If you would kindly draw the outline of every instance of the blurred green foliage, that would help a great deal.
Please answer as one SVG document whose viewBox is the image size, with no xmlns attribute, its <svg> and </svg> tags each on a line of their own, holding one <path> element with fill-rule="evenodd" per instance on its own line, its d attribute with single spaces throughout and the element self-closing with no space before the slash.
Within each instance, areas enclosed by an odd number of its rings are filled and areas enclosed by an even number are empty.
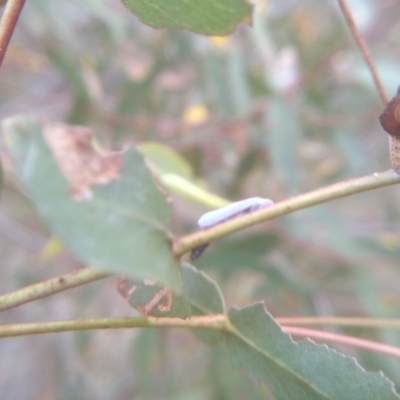
<svg viewBox="0 0 400 400">
<path fill-rule="evenodd" d="M 383 107 L 335 2 L 311 0 L 260 2 L 254 16 L 253 28 L 241 24 L 229 38 L 209 38 L 182 31 L 149 28 L 141 23 L 117 1 L 55 2 L 39 0 L 27 2 L 0 73 L 0 112 L 2 118 L 20 112 L 32 112 L 55 120 L 91 126 L 105 146 L 118 150 L 128 143 L 139 144 L 157 140 L 180 154 L 193 169 L 194 179 L 219 196 L 233 200 L 254 196 L 268 197 L 276 201 L 337 181 L 389 168 L 386 134 L 379 128 L 378 117 Z M 400 197 L 398 187 L 388 187 L 304 210 L 212 244 L 196 264 L 213 276 L 221 287 L 228 307 L 263 299 L 274 316 L 318 315 L 400 317 L 398 256 L 400 249 Z M 0 342 L 0 391 L 5 398 L 117 399 L 271 399 L 265 386 L 254 386 L 246 377 L 231 370 L 221 347 L 207 348 L 186 331 L 133 331 L 127 330 L 6 339 Z M 75 269 L 79 263 L 67 252 L 46 263 L 37 257 L 49 237 L 10 171 L 7 155 L 2 154 L 5 173 L 0 216 L 0 246 L 2 257 L 1 293 Z M 99 282 L 2 313 L 2 322 L 129 315 L 133 312 L 117 293 L 114 281 Z M 389 93 L 393 94 L 398 86 L 399 5 L 396 1 L 349 2 Z M 174 233 L 178 236 L 196 229 L 195 221 L 206 208 L 174 193 Z M 340 351 L 358 357 L 367 370 L 381 370 L 399 386 L 399 361 L 342 347 Z M 345 329 L 339 331 L 400 346 L 399 332 Z"/>
</svg>

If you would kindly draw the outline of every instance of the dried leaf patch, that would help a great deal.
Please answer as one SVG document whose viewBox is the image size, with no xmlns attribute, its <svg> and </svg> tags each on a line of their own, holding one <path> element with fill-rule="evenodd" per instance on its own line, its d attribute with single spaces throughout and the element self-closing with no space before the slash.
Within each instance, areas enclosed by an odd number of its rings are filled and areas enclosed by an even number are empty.
<svg viewBox="0 0 400 400">
<path fill-rule="evenodd" d="M 52 152 L 62 173 L 70 184 L 72 196 L 75 200 L 79 201 L 91 198 L 91 188 L 93 185 L 106 184 L 115 179 L 120 178 L 120 171 L 122 164 L 122 158 L 120 153 L 112 153 L 105 155 L 100 154 L 97 150 L 93 148 L 92 139 L 92 133 L 90 129 L 78 126 L 72 126 L 56 123 L 46 123 L 44 130 L 44 137 Z"/>
</svg>

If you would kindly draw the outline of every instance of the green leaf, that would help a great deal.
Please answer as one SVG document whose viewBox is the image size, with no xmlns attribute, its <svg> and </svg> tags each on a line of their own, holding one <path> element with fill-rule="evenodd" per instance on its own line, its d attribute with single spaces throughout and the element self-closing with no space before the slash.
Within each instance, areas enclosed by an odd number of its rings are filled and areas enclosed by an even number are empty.
<svg viewBox="0 0 400 400">
<path fill-rule="evenodd" d="M 318 345 L 309 340 L 295 343 L 281 329 L 267 312 L 263 304 L 259 303 L 242 309 L 234 309 L 230 311 L 229 316 L 231 323 L 238 333 L 227 336 L 228 348 L 237 367 L 245 371 L 255 380 L 267 384 L 271 389 L 276 399 L 317 400 L 321 399 L 354 400 L 387 400 L 400 398 L 394 391 L 394 385 L 381 373 L 367 373 L 354 359 L 345 356 L 323 345 Z"/>
<path fill-rule="evenodd" d="M 224 301 L 220 290 L 216 283 L 207 276 L 204 272 L 197 270 L 194 266 L 187 264 L 182 264 L 181 270 L 185 289 L 185 294 L 177 294 L 170 290 L 155 282 L 149 281 L 142 281 L 124 278 L 119 280 L 118 287 L 118 291 L 129 303 L 134 308 L 143 314 L 158 317 L 171 317 L 186 318 L 192 315 L 211 315 L 224 313 Z M 214 345 L 222 340 L 222 335 L 218 332 L 209 332 L 192 329 L 196 336 L 205 343 Z"/>
<path fill-rule="evenodd" d="M 266 142 L 267 150 L 270 156 L 272 165 L 275 173 L 284 183 L 291 194 L 298 192 L 298 181 L 299 181 L 297 153 L 297 148 L 301 130 L 302 129 L 300 121 L 297 116 L 289 107 L 290 106 L 278 98 L 273 98 L 270 103 L 267 116 L 270 127 Z"/>
<path fill-rule="evenodd" d="M 198 270 L 193 266 L 189 264 L 182 264 L 182 274 L 186 292 L 192 308 L 192 314 L 197 315 L 219 314 L 224 312 L 225 307 L 223 297 L 220 289 L 216 283 L 203 272 Z"/>
<path fill-rule="evenodd" d="M 217 284 L 202 271 L 197 270 L 195 267 L 189 264 L 182 264 L 182 273 L 186 291 L 191 307 L 192 315 L 204 315 L 221 314 L 225 312 L 225 308 L 223 296 L 220 289 Z M 199 340 L 209 345 L 215 345 L 222 341 L 224 337 L 222 333 L 197 329 L 192 329 L 192 331 Z"/>
<path fill-rule="evenodd" d="M 189 305 L 186 296 L 182 294 L 175 294 L 168 288 L 157 282 L 148 280 L 140 280 L 123 278 L 118 281 L 118 291 L 130 305 L 140 313 L 149 316 L 160 317 L 169 317 L 188 318 L 191 314 Z"/>
<path fill-rule="evenodd" d="M 139 151 L 143 153 L 148 161 L 152 170 L 163 185 L 169 192 L 180 195 L 211 208 L 216 208 L 225 206 L 228 202 L 224 199 L 210 193 L 203 188 L 200 182 L 195 181 L 192 167 L 181 155 L 171 148 L 160 143 L 156 142 L 145 142 L 137 147 Z"/>
<path fill-rule="evenodd" d="M 229 274 L 239 269 L 242 270 L 246 268 L 257 270 L 265 272 L 266 268 L 265 256 L 270 252 L 278 248 L 280 244 L 279 239 L 275 233 L 266 231 L 267 232 L 254 233 L 247 235 L 243 235 L 236 237 L 230 237 L 220 241 L 213 242 L 200 258 L 196 260 L 196 264 L 201 269 L 207 269 L 214 267 L 218 269 L 218 272 Z"/>
<path fill-rule="evenodd" d="M 129 10 L 136 14 L 142 22 L 155 28 L 161 28 L 166 27 L 176 29 L 186 29 L 198 33 L 208 35 L 226 35 L 230 33 L 239 22 L 244 22 L 251 23 L 251 15 L 252 7 L 244 0 L 171 0 L 167 1 L 163 0 L 122 0 Z"/>
<path fill-rule="evenodd" d="M 150 315 L 158 317 L 175 317 L 186 318 L 192 315 L 206 315 L 224 313 L 224 301 L 220 290 L 216 283 L 212 280 L 203 272 L 198 270 L 193 266 L 189 264 L 182 264 L 181 270 L 185 291 L 185 295 L 178 295 L 158 283 L 146 280 L 142 281 L 131 279 L 121 279 L 118 285 L 118 289 L 121 294 L 129 303 L 134 308 L 146 315 Z"/>
<path fill-rule="evenodd" d="M 132 358 L 135 366 L 134 370 L 137 375 L 136 384 L 138 387 L 138 393 L 140 393 L 143 399 L 149 399 L 154 398 L 156 392 L 160 384 L 159 380 L 162 379 L 160 368 L 155 368 L 155 365 L 160 365 L 164 347 L 163 338 L 165 331 L 154 329 L 143 329 L 138 332 L 138 336 L 134 343 L 135 347 L 135 357 Z M 157 386 L 153 385 L 155 380 L 157 380 Z"/>
<path fill-rule="evenodd" d="M 168 173 L 175 174 L 184 178 L 189 179 L 193 179 L 193 171 L 191 165 L 178 153 L 173 149 L 159 142 L 145 142 L 137 146 L 137 149 L 144 154 L 147 159 L 152 163 L 159 172 L 164 174 Z"/>
<path fill-rule="evenodd" d="M 172 236 L 169 230 L 171 215 L 171 207 L 164 194 L 157 186 L 140 153 L 132 149 L 123 154 L 101 155 L 91 147 L 90 136 L 87 129 L 51 123 L 32 116 L 18 116 L 4 121 L 3 130 L 7 136 L 16 169 L 19 171 L 21 180 L 32 199 L 39 213 L 52 232 L 86 263 L 113 272 L 126 274 L 133 277 L 155 279 L 177 290 L 180 286 L 174 258 L 171 252 L 171 242 Z M 61 146 L 66 142 L 70 145 L 66 149 Z M 86 185 L 85 180 L 89 179 L 90 185 Z M 90 179 L 98 179 L 93 184 Z"/>
</svg>

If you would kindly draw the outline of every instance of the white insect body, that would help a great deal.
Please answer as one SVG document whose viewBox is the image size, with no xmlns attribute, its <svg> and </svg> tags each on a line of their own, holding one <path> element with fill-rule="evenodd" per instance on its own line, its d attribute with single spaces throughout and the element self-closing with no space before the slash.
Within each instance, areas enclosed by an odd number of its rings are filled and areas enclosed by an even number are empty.
<svg viewBox="0 0 400 400">
<path fill-rule="evenodd" d="M 205 214 L 198 220 L 198 224 L 200 228 L 205 229 L 239 216 L 246 213 L 251 212 L 273 205 L 274 203 L 272 200 L 259 197 L 254 197 L 232 203 L 226 206 L 216 210 L 209 212 Z"/>
<path fill-rule="evenodd" d="M 206 213 L 198 221 L 199 228 L 205 229 L 216 225 L 244 214 L 258 210 L 267 207 L 271 206 L 275 203 L 271 200 L 258 197 L 251 198 L 232 203 L 219 209 Z M 194 260 L 200 257 L 204 250 L 208 247 L 209 243 L 207 243 L 192 250 L 191 255 L 191 259 Z"/>
</svg>

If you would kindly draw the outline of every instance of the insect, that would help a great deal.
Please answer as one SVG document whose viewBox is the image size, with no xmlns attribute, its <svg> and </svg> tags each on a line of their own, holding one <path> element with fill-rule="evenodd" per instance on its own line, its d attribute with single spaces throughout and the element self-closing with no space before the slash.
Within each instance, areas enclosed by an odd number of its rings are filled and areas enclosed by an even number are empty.
<svg viewBox="0 0 400 400">
<path fill-rule="evenodd" d="M 271 206 L 275 203 L 271 200 L 258 197 L 251 198 L 232 203 L 226 206 L 216 210 L 205 213 L 198 221 L 198 226 L 202 229 L 206 229 L 226 221 L 237 217 L 246 213 L 252 212 L 267 207 Z M 209 246 L 209 242 L 192 250 L 190 257 L 192 261 L 199 258 L 204 251 Z"/>
</svg>

